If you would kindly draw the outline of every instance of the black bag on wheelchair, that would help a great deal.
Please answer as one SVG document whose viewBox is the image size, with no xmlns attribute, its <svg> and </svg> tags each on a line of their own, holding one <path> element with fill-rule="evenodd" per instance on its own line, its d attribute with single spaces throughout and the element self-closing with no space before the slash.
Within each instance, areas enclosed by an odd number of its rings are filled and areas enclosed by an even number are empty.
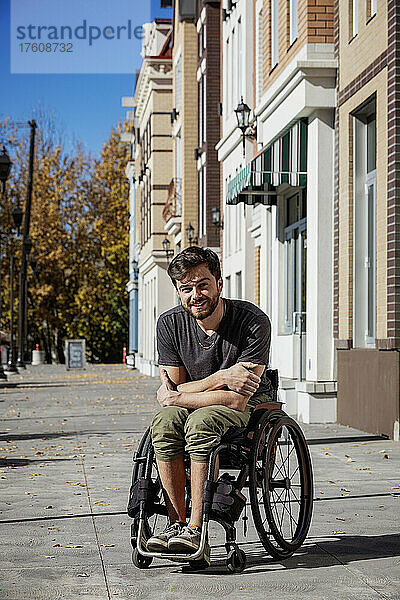
<svg viewBox="0 0 400 600">
<path fill-rule="evenodd" d="M 227 473 L 223 473 L 214 484 L 214 489 L 211 508 L 213 515 L 226 521 L 234 523 L 238 520 L 246 504 L 246 498 L 236 487 L 234 483 L 235 478 Z"/>
<path fill-rule="evenodd" d="M 138 516 L 141 502 L 144 501 L 146 513 L 148 516 L 154 514 L 156 502 L 158 498 L 158 494 L 160 490 L 158 484 L 150 479 L 143 478 L 139 478 L 131 487 L 127 510 L 128 514 L 132 519 Z"/>
</svg>

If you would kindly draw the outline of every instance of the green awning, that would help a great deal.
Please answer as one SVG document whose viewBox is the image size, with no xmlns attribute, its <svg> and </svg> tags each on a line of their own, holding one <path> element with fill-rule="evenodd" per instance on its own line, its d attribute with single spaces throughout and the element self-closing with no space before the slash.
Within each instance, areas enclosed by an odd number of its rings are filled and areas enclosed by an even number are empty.
<svg viewBox="0 0 400 600">
<path fill-rule="evenodd" d="M 297 187 L 302 187 L 306 185 L 307 177 L 307 122 L 300 120 L 271 144 L 241 170 L 228 184 L 226 199 L 227 205 L 234 205 L 243 202 L 250 204 L 258 202 L 268 205 L 275 204 L 273 198 L 277 195 L 274 191 L 276 187 L 284 183 Z"/>
</svg>

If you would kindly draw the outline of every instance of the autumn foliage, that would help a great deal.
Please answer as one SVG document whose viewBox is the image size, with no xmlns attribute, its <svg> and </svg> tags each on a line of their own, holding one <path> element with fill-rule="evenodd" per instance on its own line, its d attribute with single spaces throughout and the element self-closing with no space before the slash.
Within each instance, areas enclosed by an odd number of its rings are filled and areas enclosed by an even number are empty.
<svg viewBox="0 0 400 600">
<path fill-rule="evenodd" d="M 99 159 L 94 159 L 85 153 L 79 144 L 68 154 L 64 153 L 62 141 L 57 138 L 51 124 L 38 122 L 35 161 L 30 236 L 33 242 L 32 256 L 36 258 L 39 275 L 28 269 L 28 339 L 31 350 L 37 342 L 46 351 L 46 359 L 64 361 L 63 345 L 67 338 L 85 338 L 89 361 L 120 362 L 123 344 L 128 336 L 128 299 L 125 287 L 128 279 L 129 225 L 129 183 L 125 175 L 128 149 L 126 144 L 120 144 L 121 124 L 114 130 L 104 144 Z M 0 208 L 1 230 L 9 232 L 11 224 L 11 208 L 17 204 L 24 209 L 29 142 L 8 119 L 0 123 L 0 134 L 13 161 L 13 167 Z M 9 322 L 8 277 L 9 253 L 12 241 L 10 236 L 3 251 L 2 269 L 3 313 L 0 328 L 7 331 Z M 18 266 L 21 241 L 13 237 Z"/>
</svg>

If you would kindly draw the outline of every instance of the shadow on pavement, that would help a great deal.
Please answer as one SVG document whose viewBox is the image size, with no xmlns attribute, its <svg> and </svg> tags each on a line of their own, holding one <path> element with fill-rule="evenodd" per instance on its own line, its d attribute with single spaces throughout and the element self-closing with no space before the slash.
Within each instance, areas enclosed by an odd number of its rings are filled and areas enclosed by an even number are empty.
<svg viewBox="0 0 400 600">
<path fill-rule="evenodd" d="M 125 430 L 117 429 L 119 430 L 100 431 L 94 430 L 85 430 L 65 432 L 50 432 L 26 434 L 0 433 L 0 442 L 5 441 L 32 440 L 39 439 L 44 441 L 54 439 L 67 437 L 92 436 L 99 436 L 114 435 L 114 433 L 132 435 L 143 435 L 143 430 L 139 431 L 135 431 L 130 428 Z"/>
<path fill-rule="evenodd" d="M 307 444 L 312 445 L 346 443 L 360 442 L 371 441 L 378 441 L 389 440 L 388 436 L 384 435 L 363 435 L 359 436 L 352 436 L 324 438 L 313 438 L 307 439 Z"/>
<path fill-rule="evenodd" d="M 34 459 L 8 459 L 0 458 L 0 467 L 18 467 L 27 466 L 33 464 L 48 462 L 53 462 L 51 463 L 59 462 L 63 462 L 68 460 L 72 460 L 71 458 L 51 459 L 42 458 Z"/>
<path fill-rule="evenodd" d="M 333 539 L 315 538 L 309 539 L 307 545 L 303 547 L 290 558 L 281 561 L 277 561 L 270 557 L 260 546 L 259 542 L 250 542 L 239 544 L 246 553 L 247 562 L 245 571 L 250 568 L 252 574 L 278 570 L 303 569 L 328 568 L 339 565 L 345 565 L 357 561 L 396 557 L 400 556 L 400 533 L 378 536 L 337 536 Z M 195 571 L 184 565 L 173 572 L 189 572 L 201 575 L 229 575 L 226 565 L 225 557 L 222 550 L 222 546 L 212 547 L 212 561 L 210 567 L 204 571 Z M 220 549 L 216 557 L 214 550 Z"/>
</svg>

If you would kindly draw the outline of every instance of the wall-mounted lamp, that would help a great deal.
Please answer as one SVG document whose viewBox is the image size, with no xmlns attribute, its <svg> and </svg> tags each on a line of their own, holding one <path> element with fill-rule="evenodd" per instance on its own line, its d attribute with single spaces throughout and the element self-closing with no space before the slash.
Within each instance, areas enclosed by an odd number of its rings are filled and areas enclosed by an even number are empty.
<svg viewBox="0 0 400 600">
<path fill-rule="evenodd" d="M 179 114 L 179 111 L 174 107 L 171 112 L 171 124 L 173 124 Z"/>
<path fill-rule="evenodd" d="M 190 221 L 188 225 L 186 228 L 187 237 L 189 242 L 189 246 L 192 246 L 193 244 L 197 244 L 197 237 L 194 236 L 194 228 L 191 224 Z"/>
<path fill-rule="evenodd" d="M 166 236 L 162 242 L 163 249 L 166 255 L 167 260 L 169 261 L 170 256 L 173 256 L 174 252 L 174 250 L 172 249 L 170 249 L 170 242 L 168 238 Z"/>
<path fill-rule="evenodd" d="M 138 261 L 135 259 L 132 260 L 132 265 L 133 280 L 137 285 L 139 271 L 138 266 Z"/>
<path fill-rule="evenodd" d="M 202 152 L 199 148 L 195 148 L 194 151 L 194 160 L 196 160 L 197 161 L 200 157 L 202 153 Z"/>
<path fill-rule="evenodd" d="M 211 210 L 212 222 L 216 229 L 222 229 L 223 227 L 223 221 L 221 221 L 220 210 L 221 209 L 217 206 L 213 206 Z"/>
<path fill-rule="evenodd" d="M 243 157 L 245 157 L 245 142 L 246 138 L 252 139 L 256 139 L 256 129 L 255 125 L 250 125 L 249 121 L 251 109 L 248 105 L 244 103 L 242 96 L 241 101 L 235 110 L 237 121 L 238 127 L 242 132 L 243 153 Z M 247 133 L 247 131 L 251 126 L 251 131 Z"/>
</svg>

